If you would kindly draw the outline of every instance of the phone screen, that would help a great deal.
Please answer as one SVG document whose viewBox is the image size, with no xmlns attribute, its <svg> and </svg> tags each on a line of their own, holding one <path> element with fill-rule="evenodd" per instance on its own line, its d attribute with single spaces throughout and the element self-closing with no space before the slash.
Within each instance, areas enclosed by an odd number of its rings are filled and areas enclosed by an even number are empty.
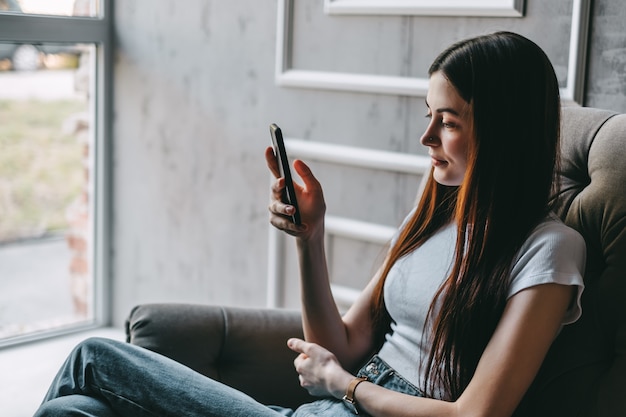
<svg viewBox="0 0 626 417">
<path fill-rule="evenodd" d="M 280 174 L 285 180 L 286 187 L 283 197 L 283 202 L 291 205 L 295 208 L 295 212 L 292 218 L 293 223 L 297 225 L 301 224 L 300 214 L 298 207 L 289 163 L 286 152 L 281 129 L 275 124 L 270 124 L 270 130 L 274 152 L 276 156 L 279 168 Z"/>
</svg>

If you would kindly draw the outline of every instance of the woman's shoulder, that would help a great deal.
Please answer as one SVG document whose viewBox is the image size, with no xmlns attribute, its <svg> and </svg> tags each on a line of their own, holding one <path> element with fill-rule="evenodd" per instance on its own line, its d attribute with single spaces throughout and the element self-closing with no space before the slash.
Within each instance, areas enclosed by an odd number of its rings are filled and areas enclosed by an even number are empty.
<svg viewBox="0 0 626 417">
<path fill-rule="evenodd" d="M 523 245 L 520 252 L 520 258 L 529 256 L 534 258 L 538 255 L 543 258 L 558 255 L 556 259 L 567 258 L 584 259 L 586 255 L 586 244 L 584 239 L 580 233 L 567 225 L 553 213 L 550 213 L 535 227 L 526 240 Z"/>
<path fill-rule="evenodd" d="M 577 231 L 563 223 L 556 215 L 550 214 L 535 227 L 519 252 L 518 257 L 512 268 L 511 283 L 509 291 L 509 297 L 526 288 L 541 284 L 553 283 L 576 286 L 577 290 L 576 301 L 571 307 L 563 321 L 563 325 L 577 320 L 581 313 L 581 297 L 584 287 L 583 277 L 586 261 L 586 244 L 583 238 Z"/>
<path fill-rule="evenodd" d="M 580 233 L 571 227 L 565 224 L 557 215 L 551 212 L 533 229 L 526 243 L 536 240 L 545 240 L 543 239 L 570 241 L 574 244 L 584 244 L 584 239 Z"/>
</svg>

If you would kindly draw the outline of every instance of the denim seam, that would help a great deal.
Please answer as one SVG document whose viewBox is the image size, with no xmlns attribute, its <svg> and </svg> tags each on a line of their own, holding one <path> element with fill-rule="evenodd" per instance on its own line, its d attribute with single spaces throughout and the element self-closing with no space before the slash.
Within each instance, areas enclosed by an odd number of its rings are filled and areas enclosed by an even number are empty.
<svg viewBox="0 0 626 417">
<path fill-rule="evenodd" d="M 101 392 L 109 395 L 103 395 L 104 399 L 108 396 L 114 397 L 134 406 L 148 414 L 157 417 L 161 415 L 151 411 L 147 409 L 133 401 L 127 398 L 116 393 L 100 387 L 93 383 L 93 387 L 98 389 Z"/>
</svg>

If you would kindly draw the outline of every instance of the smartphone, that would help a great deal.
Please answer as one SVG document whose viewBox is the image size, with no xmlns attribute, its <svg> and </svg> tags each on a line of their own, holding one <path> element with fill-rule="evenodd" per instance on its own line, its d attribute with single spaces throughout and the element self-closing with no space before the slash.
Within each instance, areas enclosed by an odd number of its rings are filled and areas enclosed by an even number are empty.
<svg viewBox="0 0 626 417">
<path fill-rule="evenodd" d="M 282 199 L 284 203 L 291 205 L 295 208 L 295 213 L 291 217 L 294 224 L 299 225 L 301 224 L 301 220 L 296 198 L 294 186 L 288 159 L 281 130 L 276 124 L 270 124 L 270 130 L 272 143 L 277 160 L 280 174 L 285 180 L 285 191 Z"/>
</svg>

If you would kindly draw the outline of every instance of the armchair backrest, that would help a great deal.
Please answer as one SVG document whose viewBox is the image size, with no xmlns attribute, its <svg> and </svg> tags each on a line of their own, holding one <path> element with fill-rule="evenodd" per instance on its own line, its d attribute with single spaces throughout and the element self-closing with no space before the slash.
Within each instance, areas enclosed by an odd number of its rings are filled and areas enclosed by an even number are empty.
<svg viewBox="0 0 626 417">
<path fill-rule="evenodd" d="M 580 232 L 587 242 L 587 260 L 585 274 L 585 288 L 582 299 L 583 315 L 577 323 L 564 327 L 554 344 L 527 399 L 531 399 L 523 415 L 542 416 L 626 416 L 626 115 L 592 108 L 564 107 L 562 121 L 562 148 L 560 200 L 557 213 L 567 224 Z"/>
</svg>

